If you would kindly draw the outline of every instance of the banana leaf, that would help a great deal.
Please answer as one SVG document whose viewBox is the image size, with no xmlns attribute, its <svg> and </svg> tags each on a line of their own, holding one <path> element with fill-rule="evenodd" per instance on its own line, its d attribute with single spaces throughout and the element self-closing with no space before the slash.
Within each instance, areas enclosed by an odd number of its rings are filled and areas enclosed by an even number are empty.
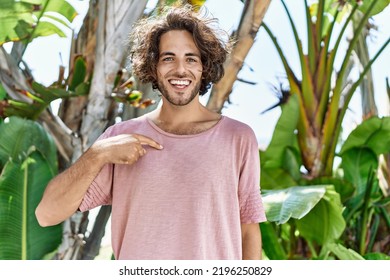
<svg viewBox="0 0 390 280">
<path fill-rule="evenodd" d="M 343 260 L 364 260 L 364 259 L 360 254 L 353 250 L 349 248 L 347 248 L 340 244 L 332 243 L 327 245 L 327 249 L 329 249 L 333 254 L 337 256 L 338 259 Z"/>
<path fill-rule="evenodd" d="M 386 260 L 390 261 L 390 256 L 387 255 L 382 253 L 369 253 L 364 255 L 364 259 L 369 260 Z"/>
<path fill-rule="evenodd" d="M 342 215 L 343 207 L 341 203 L 339 194 L 335 191 L 333 186 L 326 186 L 326 191 L 323 197 L 308 214 L 303 217 L 302 219 L 296 220 L 297 228 L 302 236 L 307 240 L 311 242 L 315 242 L 320 245 L 330 244 L 339 238 L 343 232 L 346 226 L 345 220 Z"/>
<path fill-rule="evenodd" d="M 266 212 L 267 220 L 271 222 L 275 222 L 278 224 L 283 224 L 289 221 L 290 218 L 301 219 L 312 210 L 325 194 L 326 190 L 326 186 L 297 186 L 279 190 L 263 190 L 263 196 L 264 208 Z"/>
<path fill-rule="evenodd" d="M 25 39 L 29 39 L 30 40 L 39 36 L 46 36 L 56 34 L 62 37 L 66 36 L 62 29 L 70 29 L 70 24 L 74 19 L 77 13 L 73 6 L 64 0 L 38 0 L 33 2 L 29 1 L 3 0 L 1 2 L 2 6 L 0 10 L 0 20 L 2 23 L 2 28 L 0 28 L 0 45 L 12 41 L 19 41 Z"/>
<path fill-rule="evenodd" d="M 299 109 L 298 99 L 296 95 L 289 96 L 288 102 L 282 105 L 282 113 L 277 123 L 270 143 L 265 151 L 260 151 L 261 173 L 261 185 L 263 189 L 278 189 L 290 186 L 298 185 L 297 182 L 301 177 L 300 169 L 302 162 L 298 145 L 296 131 L 299 114 L 296 113 Z"/>
<path fill-rule="evenodd" d="M 10 160 L 6 164 L 0 178 L 0 251 L 0 259 L 19 260 L 34 260 L 43 258 L 46 254 L 56 249 L 61 242 L 62 234 L 62 229 L 61 225 L 44 228 L 40 227 L 35 216 L 35 210 L 42 196 L 44 190 L 48 182 L 53 176 L 52 172 L 47 160 L 38 151 L 34 151 L 21 163 Z"/>
<path fill-rule="evenodd" d="M 0 123 L 0 221 L 0 259 L 40 259 L 55 249 L 61 241 L 62 233 L 61 225 L 44 228 L 40 227 L 35 217 L 35 209 L 39 202 L 46 186 L 49 181 L 57 172 L 57 164 L 56 149 L 53 141 L 41 126 L 36 122 L 15 117 L 11 117 Z"/>
<path fill-rule="evenodd" d="M 264 223 L 260 223 L 261 232 L 262 238 L 262 248 L 269 260 L 285 260 L 287 259 L 287 255 L 276 232 L 274 227 L 273 226 L 270 222 L 266 222 Z"/>
<path fill-rule="evenodd" d="M 52 139 L 48 135 L 46 131 L 36 122 L 16 117 L 9 117 L 8 120 L 0 124 L 0 168 L 11 158 L 12 160 L 20 163 L 24 161 L 31 147 L 35 147 L 49 163 L 52 175 L 57 172 L 57 158 L 55 145 Z"/>
<path fill-rule="evenodd" d="M 366 120 L 354 129 L 348 137 L 343 146 L 340 152 L 341 156 L 348 150 L 354 148 L 360 148 L 365 147 L 369 148 L 378 156 L 381 154 L 390 153 L 390 117 L 373 117 Z"/>
<path fill-rule="evenodd" d="M 353 148 L 343 153 L 341 166 L 344 171 L 344 178 L 355 186 L 356 190 L 356 194 L 360 194 L 365 191 L 367 180 L 372 169 L 376 170 L 378 167 L 378 158 L 372 150 L 367 148 Z"/>
</svg>

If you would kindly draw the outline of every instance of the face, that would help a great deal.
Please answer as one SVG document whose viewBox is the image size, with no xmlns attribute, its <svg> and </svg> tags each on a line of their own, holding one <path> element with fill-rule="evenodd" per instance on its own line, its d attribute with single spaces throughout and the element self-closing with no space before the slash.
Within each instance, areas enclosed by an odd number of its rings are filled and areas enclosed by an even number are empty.
<svg viewBox="0 0 390 280">
<path fill-rule="evenodd" d="M 163 98 L 171 104 L 171 105 L 182 106 L 189 104 L 198 95 L 201 83 L 202 71 L 202 66 L 200 53 L 194 42 L 192 36 L 188 31 L 180 30 L 173 30 L 165 33 L 160 37 L 159 54 L 159 60 L 157 64 L 157 80 L 158 88 L 162 94 Z"/>
</svg>

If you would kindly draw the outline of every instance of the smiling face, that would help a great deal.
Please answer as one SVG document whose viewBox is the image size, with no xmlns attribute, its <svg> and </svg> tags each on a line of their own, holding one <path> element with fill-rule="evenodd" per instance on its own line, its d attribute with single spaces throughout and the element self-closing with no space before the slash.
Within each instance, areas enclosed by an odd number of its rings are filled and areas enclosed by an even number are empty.
<svg viewBox="0 0 390 280">
<path fill-rule="evenodd" d="M 157 64 L 157 85 L 162 95 L 171 105 L 182 106 L 189 104 L 198 95 L 201 83 L 202 71 L 202 64 L 199 50 L 198 49 L 195 44 L 191 34 L 187 31 L 181 30 L 173 30 L 165 33 L 160 37 L 159 54 L 159 60 Z"/>
</svg>

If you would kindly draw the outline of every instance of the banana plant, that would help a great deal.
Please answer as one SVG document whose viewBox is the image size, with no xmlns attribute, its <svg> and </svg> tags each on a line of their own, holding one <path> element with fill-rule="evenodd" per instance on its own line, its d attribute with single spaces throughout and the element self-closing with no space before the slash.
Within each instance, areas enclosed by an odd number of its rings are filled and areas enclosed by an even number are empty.
<svg viewBox="0 0 390 280">
<path fill-rule="evenodd" d="M 36 122 L 15 117 L 10 117 L 6 121 L 0 120 L 0 133 L 1 137 L 0 148 L 0 259 L 25 260 L 41 259 L 57 248 L 61 241 L 62 235 L 62 229 L 61 225 L 45 228 L 40 227 L 35 217 L 35 209 L 41 198 L 46 185 L 57 172 L 57 163 L 56 148 L 52 140 L 44 129 Z"/>
<path fill-rule="evenodd" d="M 18 1 L 14 0 L 1 0 L 0 19 L 2 26 L 0 30 L 0 46 L 7 42 L 23 42 L 24 47 L 19 55 L 22 56 L 28 43 L 32 41 L 34 38 L 56 34 L 61 37 L 66 37 L 64 30 L 66 29 L 71 30 L 70 24 L 77 15 L 77 13 L 73 6 L 64 0 L 22 0 Z"/>
<path fill-rule="evenodd" d="M 342 163 L 340 168 L 334 172 L 333 165 L 343 118 L 353 94 L 372 64 L 388 44 L 389 39 L 369 61 L 364 67 L 358 79 L 345 87 L 350 55 L 369 16 L 380 11 L 388 5 L 389 1 L 366 1 L 359 7 L 355 2 L 349 12 L 334 1 L 321 1 L 309 7 L 305 0 L 308 36 L 307 54 L 303 54 L 303 48 L 287 6 L 282 1 L 293 30 L 301 64 L 301 73 L 297 74 L 293 72 L 281 47 L 267 25 L 262 24 L 276 46 L 284 66 L 290 87 L 289 98 L 286 104 L 282 105 L 282 113 L 276 127 L 270 144 L 265 152 L 261 152 L 261 181 L 269 222 L 261 225 L 263 234 L 265 254 L 272 259 L 292 259 L 296 258 L 327 259 L 333 258 L 348 259 L 388 259 L 387 255 L 380 252 L 388 252 L 388 248 L 380 245 L 384 236 L 389 235 L 389 201 L 384 191 L 380 191 L 376 177 L 379 156 L 388 153 L 388 120 L 369 119 L 353 132 L 341 149 Z M 350 40 L 344 60 L 339 70 L 335 74 L 334 67 L 335 57 L 346 29 L 358 8 L 364 12 L 361 20 L 354 31 L 354 37 Z M 310 187 L 314 184 L 331 184 L 336 192 L 329 188 L 330 196 L 320 198 Z M 348 16 L 341 25 L 341 30 L 332 49 L 329 48 L 332 32 L 341 15 Z M 296 202 L 291 204 L 291 197 L 284 195 L 297 189 L 301 191 L 300 196 L 294 196 Z M 286 212 L 291 214 L 290 219 L 278 220 L 274 219 Z M 268 198 L 269 192 L 278 194 L 280 201 Z M 280 208 L 269 206 L 277 202 L 284 206 Z M 330 201 L 334 202 L 331 207 L 327 205 Z M 301 200 L 305 205 L 298 206 Z M 337 82 L 332 84 L 333 76 Z M 317 20 L 312 22 L 313 15 Z"/>
<path fill-rule="evenodd" d="M 273 42 L 281 59 L 286 72 L 291 94 L 298 96 L 299 108 L 299 118 L 297 124 L 298 143 L 301 153 L 302 163 L 307 171 L 305 176 L 312 179 L 322 176 L 332 176 L 336 146 L 339 139 L 342 123 L 350 101 L 355 91 L 374 62 L 388 45 L 390 38 L 384 43 L 363 68 L 357 80 L 345 85 L 350 56 L 369 17 L 381 11 L 389 4 L 388 0 L 343 1 L 325 0 L 320 0 L 315 5 L 309 6 L 305 0 L 305 9 L 307 28 L 307 53 L 305 53 L 302 43 L 291 15 L 284 1 L 282 1 L 293 32 L 301 66 L 300 73 L 295 73 L 271 29 L 263 22 L 263 26 Z M 358 9 L 362 11 L 363 15 L 359 24 L 354 30 L 352 39 L 348 43 L 346 53 L 342 54 L 344 58 L 339 69 L 335 68 L 335 59 L 347 28 Z M 334 34 L 336 24 L 341 26 L 339 34 Z M 337 23 L 342 15 L 344 20 Z M 331 45 L 332 39 L 336 42 Z"/>
<path fill-rule="evenodd" d="M 48 87 L 43 86 L 35 81 L 27 65 L 23 60 L 23 55 L 28 45 L 34 38 L 56 34 L 61 37 L 66 37 L 65 29 L 71 30 L 71 24 L 77 14 L 76 10 L 67 1 L 63 0 L 56 1 L 50 0 L 23 0 L 19 1 L 11 0 L 1 0 L 0 19 L 2 26 L 0 30 L 0 57 L 2 61 L 0 65 L 0 92 L 4 92 L 0 96 L 0 117 L 5 117 L 14 115 L 36 120 L 43 110 L 49 106 L 50 102 L 56 99 L 81 95 L 85 95 L 88 91 L 89 85 L 89 81 L 85 80 L 85 61 L 78 56 L 70 72 L 76 74 L 67 80 L 63 80 L 64 67 L 60 67 L 59 81 Z M 12 50 L 8 53 L 5 49 L 3 44 L 12 42 Z"/>
<path fill-rule="evenodd" d="M 377 174 L 379 168 L 379 161 L 380 157 L 390 153 L 390 117 L 372 117 L 359 125 L 348 137 L 341 149 L 340 154 L 342 160 L 341 167 L 343 170 L 344 178 L 356 186 L 356 190 L 354 194 L 345 204 L 345 210 L 343 214 L 347 223 L 350 225 L 349 230 L 344 236 L 349 245 L 361 254 L 372 253 L 374 249 L 384 252 L 389 252 L 390 246 L 381 240 L 384 236 L 390 236 L 390 197 L 387 195 L 389 190 L 380 185 Z M 348 234 L 354 236 L 354 238 L 348 238 Z"/>
<path fill-rule="evenodd" d="M 34 120 L 37 120 L 43 111 L 49 106 L 51 102 L 57 99 L 64 98 L 87 95 L 89 91 L 90 81 L 86 80 L 86 61 L 80 56 L 75 59 L 72 71 L 73 74 L 70 79 L 63 79 L 61 76 L 58 81 L 47 87 L 35 81 L 31 81 L 30 89 L 19 89 L 16 91 L 29 99 L 27 101 L 17 100 L 10 98 L 4 98 L 3 104 L 0 104 L 0 108 L 3 112 L 0 116 L 6 117 L 9 116 L 17 116 Z"/>
<path fill-rule="evenodd" d="M 266 150 L 260 152 L 261 162 L 261 183 L 268 222 L 261 225 L 265 255 L 272 259 L 318 258 L 323 259 L 327 258 L 333 248 L 330 244 L 335 244 L 343 233 L 346 225 L 342 213 L 343 207 L 342 202 L 353 193 L 353 187 L 339 178 L 321 178 L 317 180 L 307 180 L 301 173 L 302 160 L 296 132 L 295 132 L 299 117 L 296 113 L 299 109 L 298 97 L 294 95 L 289 98 L 288 102 L 282 105 L 282 113 L 277 123 L 270 143 Z"/>
<path fill-rule="evenodd" d="M 329 259 L 333 258 L 346 259 L 388 259 L 384 253 L 389 251 L 384 238 L 390 234 L 390 227 L 389 210 L 390 200 L 387 196 L 385 190 L 381 190 L 376 175 L 380 156 L 390 152 L 390 118 L 371 118 L 365 121 L 352 132 L 343 145 L 339 154 L 342 158 L 342 163 L 332 176 L 308 180 L 301 172 L 302 161 L 295 129 L 298 121 L 296 114 L 299 104 L 297 96 L 292 95 L 286 104 L 282 104 L 282 113 L 279 119 L 269 146 L 266 150 L 260 152 L 261 160 L 261 183 L 268 222 L 261 225 L 263 241 L 263 248 L 267 257 L 271 259 Z"/>
</svg>

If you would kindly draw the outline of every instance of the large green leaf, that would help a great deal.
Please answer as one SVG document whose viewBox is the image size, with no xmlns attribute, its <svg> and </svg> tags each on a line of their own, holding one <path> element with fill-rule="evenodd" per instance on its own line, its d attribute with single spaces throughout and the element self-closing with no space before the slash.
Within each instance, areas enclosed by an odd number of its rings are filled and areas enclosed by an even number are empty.
<svg viewBox="0 0 390 280">
<path fill-rule="evenodd" d="M 266 222 L 264 223 L 260 223 L 261 232 L 262 238 L 262 247 L 267 257 L 271 260 L 283 260 L 287 259 L 287 256 L 279 238 L 273 226 L 270 222 Z"/>
<path fill-rule="evenodd" d="M 277 123 L 270 143 L 264 152 L 260 152 L 261 164 L 261 186 L 265 189 L 278 189 L 290 186 L 297 185 L 297 181 L 300 177 L 300 172 L 301 160 L 297 140 L 296 129 L 299 116 L 298 112 L 299 108 L 298 100 L 296 95 L 291 95 L 287 103 L 282 106 L 282 113 Z"/>
<path fill-rule="evenodd" d="M 345 228 L 346 224 L 342 215 L 343 207 L 341 203 L 339 194 L 335 191 L 333 186 L 327 186 L 326 191 L 323 197 L 308 214 L 301 219 L 296 221 L 297 228 L 302 236 L 306 239 L 312 242 L 315 242 L 320 245 L 333 242 L 341 236 Z"/>
<path fill-rule="evenodd" d="M 329 250 L 335 255 L 336 255 L 338 259 L 343 260 L 364 260 L 364 259 L 360 254 L 353 250 L 345 247 L 343 245 L 334 243 L 332 243 L 326 245 Z"/>
<path fill-rule="evenodd" d="M 44 21 L 41 21 L 36 27 L 33 34 L 33 38 L 41 37 L 42 36 L 47 36 L 56 34 L 61 37 L 66 37 L 66 34 L 56 25 L 52 23 Z"/>
<path fill-rule="evenodd" d="M 52 12 L 57 13 L 61 15 L 66 18 L 69 22 L 72 22 L 77 15 L 77 12 L 74 7 L 64 0 L 44 0 L 49 2 L 45 10 L 45 12 Z"/>
<path fill-rule="evenodd" d="M 364 13 L 366 13 L 369 7 L 373 1 L 375 1 L 377 2 L 372 10 L 371 9 L 370 16 L 373 16 L 381 12 L 390 4 L 390 0 L 363 0 L 363 4 L 358 9 Z M 351 0 L 351 2 L 356 2 L 356 0 Z"/>
<path fill-rule="evenodd" d="M 56 148 L 52 138 L 48 136 L 47 132 L 36 122 L 16 117 L 9 117 L 8 120 L 0 125 L 0 134 L 1 138 L 0 143 L 0 169 L 10 158 L 15 162 L 22 163 L 30 151 L 31 147 L 32 147 L 41 153 L 48 162 L 53 174 L 57 172 L 57 165 Z"/>
<path fill-rule="evenodd" d="M 58 246 L 61 241 L 62 233 L 61 225 L 45 228 L 40 227 L 35 216 L 35 210 L 42 196 L 44 190 L 48 182 L 53 176 L 52 169 L 49 165 L 48 161 L 38 152 L 34 151 L 26 157 L 23 162 L 14 161 L 11 159 L 7 162 L 0 177 L 0 250 L 0 259 L 26 260 L 27 259 L 40 259 L 46 254 L 54 250 Z"/>
<path fill-rule="evenodd" d="M 298 183 L 285 169 L 279 168 L 262 168 L 261 171 L 261 186 L 263 190 L 278 189 L 283 189 L 291 186 L 298 185 Z"/>
<path fill-rule="evenodd" d="M 387 255 L 382 253 L 369 253 L 365 255 L 364 254 L 364 259 L 369 260 L 386 260 L 390 261 L 390 256 Z"/>
<path fill-rule="evenodd" d="M 1 26 L 0 31 L 0 45 L 10 41 L 19 41 L 24 39 L 31 40 L 39 36 L 47 36 L 55 33 L 64 38 L 65 34 L 61 29 L 70 27 L 69 23 L 72 22 L 77 14 L 76 10 L 66 0 L 37 0 L 33 1 L 1 0 L 0 17 Z"/>
<path fill-rule="evenodd" d="M 364 121 L 351 132 L 341 149 L 340 154 L 343 155 L 346 151 L 355 147 L 360 148 L 365 147 L 369 148 L 373 151 L 378 155 L 390 152 L 390 117 L 385 117 L 381 118 L 377 117 L 373 117 Z"/>
<path fill-rule="evenodd" d="M 1 24 L 0 33 L 0 46 L 5 42 L 19 40 L 27 37 L 32 31 L 32 27 L 34 20 L 32 15 L 33 9 L 33 5 L 21 2 L 17 2 L 13 0 L 3 0 L 1 3 L 2 7 L 0 9 L 0 20 Z"/>
<path fill-rule="evenodd" d="M 291 95 L 287 103 L 282 106 L 282 113 L 275 127 L 271 141 L 266 150 L 262 155 L 261 161 L 262 163 L 262 168 L 270 168 L 283 167 L 284 155 L 286 148 L 294 148 L 298 149 L 296 130 L 299 116 L 298 112 L 299 108 L 298 99 L 296 95 Z"/>
<path fill-rule="evenodd" d="M 280 190 L 263 190 L 263 197 L 264 207 L 266 212 L 267 220 L 279 224 L 286 223 L 290 218 L 301 219 L 311 211 L 319 202 L 326 192 L 326 186 L 298 186 Z"/>
<path fill-rule="evenodd" d="M 339 193 L 341 201 L 344 202 L 348 200 L 353 194 L 355 190 L 355 188 L 353 184 L 346 180 L 335 177 L 320 177 L 310 180 L 306 180 L 304 179 L 300 181 L 300 185 L 333 185 L 336 191 Z"/>
<path fill-rule="evenodd" d="M 378 158 L 371 149 L 367 148 L 352 148 L 343 153 L 341 166 L 344 171 L 344 178 L 355 186 L 357 194 L 364 192 L 366 187 L 367 181 L 369 175 L 372 170 L 376 170 L 378 166 Z"/>
<path fill-rule="evenodd" d="M 54 143 L 45 130 L 36 122 L 15 117 L 11 117 L 0 123 L 0 167 L 1 171 L 0 178 L 0 259 L 39 259 L 56 248 L 61 240 L 61 226 L 41 228 L 35 217 L 35 209 L 41 198 L 48 181 L 57 173 L 57 164 L 56 149 Z"/>
</svg>

